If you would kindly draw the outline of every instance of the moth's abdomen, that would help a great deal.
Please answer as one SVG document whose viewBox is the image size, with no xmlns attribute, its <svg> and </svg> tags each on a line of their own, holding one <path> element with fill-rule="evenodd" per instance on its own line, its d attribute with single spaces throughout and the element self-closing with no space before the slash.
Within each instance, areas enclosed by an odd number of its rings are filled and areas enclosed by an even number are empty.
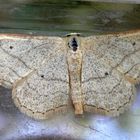
<svg viewBox="0 0 140 140">
<path fill-rule="evenodd" d="M 69 52 L 68 50 L 67 56 L 68 68 L 69 72 L 70 84 L 70 94 L 75 110 L 75 114 L 83 114 L 83 109 L 82 105 L 83 101 L 82 101 L 83 99 L 81 89 L 81 70 L 82 58 L 82 54 L 80 50 L 78 50 L 75 54 L 74 52 L 70 50 Z"/>
</svg>

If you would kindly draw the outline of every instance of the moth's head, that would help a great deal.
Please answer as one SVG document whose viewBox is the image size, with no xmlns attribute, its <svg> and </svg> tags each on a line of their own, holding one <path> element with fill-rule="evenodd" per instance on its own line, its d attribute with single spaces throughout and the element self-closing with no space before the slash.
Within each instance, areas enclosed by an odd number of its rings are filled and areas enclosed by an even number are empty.
<svg viewBox="0 0 140 140">
<path fill-rule="evenodd" d="M 71 33 L 66 35 L 67 40 L 67 44 L 69 48 L 73 50 L 75 52 L 76 52 L 80 45 L 80 39 L 79 38 L 81 34 L 79 33 Z"/>
</svg>

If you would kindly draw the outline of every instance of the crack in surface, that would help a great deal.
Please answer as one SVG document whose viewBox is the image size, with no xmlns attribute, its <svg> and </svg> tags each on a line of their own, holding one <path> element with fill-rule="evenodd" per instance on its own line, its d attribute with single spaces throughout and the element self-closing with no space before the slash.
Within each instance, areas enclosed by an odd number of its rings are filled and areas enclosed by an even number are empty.
<svg viewBox="0 0 140 140">
<path fill-rule="evenodd" d="M 86 129 L 87 128 L 93 131 L 95 131 L 102 134 L 103 135 L 110 138 L 111 136 L 102 132 L 103 131 L 92 128 L 89 124 L 88 126 L 81 124 L 74 120 L 72 120 L 73 122 L 82 127 Z"/>
</svg>

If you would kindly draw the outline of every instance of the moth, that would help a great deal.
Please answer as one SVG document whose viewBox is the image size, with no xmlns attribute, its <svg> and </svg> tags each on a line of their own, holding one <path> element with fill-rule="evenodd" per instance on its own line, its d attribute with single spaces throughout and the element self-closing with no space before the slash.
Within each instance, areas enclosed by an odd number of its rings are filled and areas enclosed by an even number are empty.
<svg viewBox="0 0 140 140">
<path fill-rule="evenodd" d="M 79 115 L 85 112 L 90 112 L 112 116 L 117 116 L 129 108 L 133 101 L 135 96 L 135 85 L 140 82 L 140 31 L 133 31 L 135 32 L 130 32 L 102 35 L 96 35 L 83 37 L 78 33 L 73 33 L 69 34 L 64 37 L 42 36 L 38 36 L 7 34 L 0 34 L 0 85 L 1 85 L 7 88 L 12 88 L 12 98 L 15 104 L 19 109 L 22 112 L 36 119 L 46 119 L 55 114 L 56 113 L 63 113 L 68 111 L 70 107 L 74 107 L 74 113 Z"/>
</svg>

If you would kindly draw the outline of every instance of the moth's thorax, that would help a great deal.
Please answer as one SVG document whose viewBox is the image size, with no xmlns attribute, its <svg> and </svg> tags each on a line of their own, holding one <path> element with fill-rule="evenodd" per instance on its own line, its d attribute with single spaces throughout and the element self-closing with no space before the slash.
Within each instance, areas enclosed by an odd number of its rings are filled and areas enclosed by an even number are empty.
<svg viewBox="0 0 140 140">
<path fill-rule="evenodd" d="M 82 57 L 82 52 L 80 46 L 80 39 L 79 37 L 74 35 L 75 36 L 71 35 L 73 36 L 68 37 L 68 41 L 67 45 L 68 44 L 67 59 L 69 67 L 69 71 L 72 73 L 77 72 L 77 70 L 81 69 Z M 79 72 L 78 73 L 79 75 Z"/>
<path fill-rule="evenodd" d="M 82 52 L 80 44 L 80 39 L 79 35 L 78 35 L 75 33 L 68 35 L 67 38 L 67 48 L 68 46 L 67 55 L 67 59 L 69 67 L 69 69 L 72 73 L 73 70 L 73 72 L 78 70 L 81 69 L 82 56 Z M 71 69 L 72 68 L 74 69 Z"/>
</svg>

